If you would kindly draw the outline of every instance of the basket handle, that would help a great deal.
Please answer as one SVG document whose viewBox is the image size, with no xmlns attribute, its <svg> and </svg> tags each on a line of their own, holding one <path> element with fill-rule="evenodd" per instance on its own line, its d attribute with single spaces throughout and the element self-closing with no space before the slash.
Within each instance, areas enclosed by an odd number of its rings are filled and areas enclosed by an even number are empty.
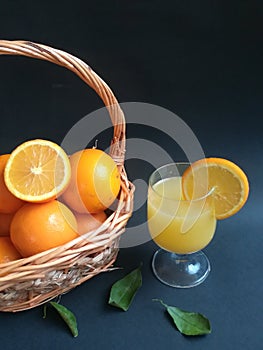
<svg viewBox="0 0 263 350">
<path fill-rule="evenodd" d="M 111 142 L 110 154 L 119 165 L 124 164 L 125 148 L 125 120 L 124 115 L 119 105 L 119 104 L 112 91 L 106 83 L 84 62 L 78 58 L 66 52 L 41 44 L 35 43 L 28 41 L 16 41 L 0 40 L 0 55 L 18 55 L 45 60 L 64 67 L 70 70 L 78 76 L 98 94 L 108 110 L 112 123 L 114 127 L 113 138 Z"/>
</svg>

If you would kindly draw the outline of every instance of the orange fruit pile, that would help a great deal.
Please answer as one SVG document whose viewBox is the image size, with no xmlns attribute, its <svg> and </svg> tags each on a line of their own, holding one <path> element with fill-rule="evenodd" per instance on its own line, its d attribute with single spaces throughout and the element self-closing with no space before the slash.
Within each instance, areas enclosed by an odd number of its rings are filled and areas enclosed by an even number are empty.
<svg viewBox="0 0 263 350">
<path fill-rule="evenodd" d="M 79 151 L 70 156 L 57 144 L 48 140 L 36 139 L 22 143 L 9 154 L 0 156 L 0 264 L 8 261 L 30 256 L 64 244 L 90 231 L 97 229 L 106 219 L 105 209 L 109 208 L 117 198 L 120 188 L 120 176 L 118 168 L 113 159 L 103 151 L 93 148 Z"/>
<path fill-rule="evenodd" d="M 193 163 L 185 172 L 182 177 L 182 184 L 184 196 L 187 199 L 198 198 L 202 197 L 211 192 L 215 209 L 215 215 L 217 219 L 225 219 L 235 214 L 243 207 L 247 200 L 249 192 L 249 183 L 246 175 L 240 167 L 231 161 L 221 158 L 204 158 Z"/>
</svg>

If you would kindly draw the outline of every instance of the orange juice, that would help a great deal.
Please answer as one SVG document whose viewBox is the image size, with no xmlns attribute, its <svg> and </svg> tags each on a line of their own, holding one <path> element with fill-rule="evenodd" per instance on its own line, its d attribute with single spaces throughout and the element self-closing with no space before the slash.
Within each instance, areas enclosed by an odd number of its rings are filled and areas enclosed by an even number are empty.
<svg viewBox="0 0 263 350">
<path fill-rule="evenodd" d="M 150 233 L 154 241 L 162 248 L 168 251 L 180 254 L 186 254 L 195 252 L 204 248 L 212 240 L 216 226 L 216 220 L 214 211 L 214 207 L 211 202 L 213 197 L 209 196 L 200 199 L 191 201 L 183 200 L 182 196 L 181 177 L 177 176 L 164 179 L 157 182 L 151 187 L 149 187 L 148 200 L 148 225 Z"/>
</svg>

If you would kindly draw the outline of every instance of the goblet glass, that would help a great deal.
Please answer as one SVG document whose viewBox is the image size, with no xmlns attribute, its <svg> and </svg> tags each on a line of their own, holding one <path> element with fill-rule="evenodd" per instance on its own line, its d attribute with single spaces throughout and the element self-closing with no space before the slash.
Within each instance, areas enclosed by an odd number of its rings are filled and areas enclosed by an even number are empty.
<svg viewBox="0 0 263 350">
<path fill-rule="evenodd" d="M 155 253 L 153 257 L 152 264 L 153 272 L 160 281 L 172 287 L 185 288 L 196 286 L 204 281 L 207 277 L 210 271 L 210 264 L 208 259 L 201 249 L 207 246 L 214 236 L 216 225 L 215 211 L 214 209 L 212 191 L 201 197 L 190 200 L 184 199 L 182 187 L 182 177 L 184 172 L 191 164 L 186 162 L 184 163 L 174 163 L 165 165 L 154 171 L 150 177 L 149 181 L 147 207 L 148 213 L 148 226 L 151 236 L 154 241 L 160 248 Z"/>
</svg>

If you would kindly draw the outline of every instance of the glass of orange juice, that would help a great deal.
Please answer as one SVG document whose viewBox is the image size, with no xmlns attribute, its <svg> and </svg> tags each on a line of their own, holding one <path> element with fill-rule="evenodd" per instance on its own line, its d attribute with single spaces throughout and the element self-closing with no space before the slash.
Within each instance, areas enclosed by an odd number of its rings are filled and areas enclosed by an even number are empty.
<svg viewBox="0 0 263 350">
<path fill-rule="evenodd" d="M 208 258 L 201 250 L 208 245 L 214 235 L 217 223 L 213 201 L 212 190 L 202 197 L 189 200 L 184 199 L 182 187 L 182 176 L 184 172 L 191 164 L 186 162 L 184 163 L 174 163 L 162 166 L 153 172 L 149 180 L 147 208 L 148 214 L 148 226 L 151 236 L 154 241 L 160 248 L 155 252 L 152 262 L 153 272 L 160 281 L 172 287 L 185 288 L 196 286 L 204 281 L 210 272 L 210 264 Z"/>
</svg>

